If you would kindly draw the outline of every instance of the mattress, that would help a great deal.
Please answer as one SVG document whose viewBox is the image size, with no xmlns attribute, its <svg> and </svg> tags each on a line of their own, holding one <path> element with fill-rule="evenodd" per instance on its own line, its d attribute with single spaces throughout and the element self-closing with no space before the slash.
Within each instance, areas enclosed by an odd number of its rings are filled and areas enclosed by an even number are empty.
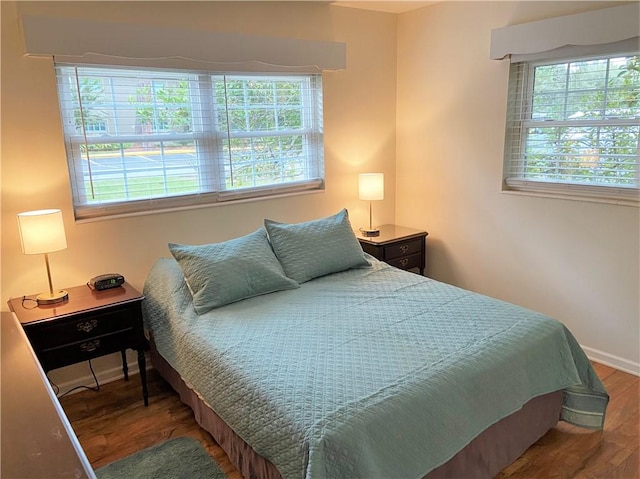
<svg viewBox="0 0 640 479">
<path fill-rule="evenodd" d="M 564 390 L 562 419 L 589 428 L 602 428 L 608 395 L 573 336 L 561 323 L 537 313 L 394 268 L 372 259 L 373 268 L 352 270 L 309 281 L 296 290 L 278 292 L 230 304 L 198 316 L 177 264 L 172 259 L 160 259 L 150 272 L 145 287 L 144 316 L 160 354 L 221 419 L 261 456 L 274 464 L 283 477 L 422 477 L 450 459 L 484 430 L 523 407 L 531 399 L 558 390 Z"/>
</svg>

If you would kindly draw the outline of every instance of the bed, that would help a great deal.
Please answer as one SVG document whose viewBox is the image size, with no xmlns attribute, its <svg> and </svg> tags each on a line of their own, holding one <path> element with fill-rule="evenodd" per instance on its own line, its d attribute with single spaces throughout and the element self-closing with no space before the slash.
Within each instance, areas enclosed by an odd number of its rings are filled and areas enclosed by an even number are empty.
<svg viewBox="0 0 640 479">
<path fill-rule="evenodd" d="M 245 249 L 242 261 L 225 270 L 223 259 L 238 258 L 238 248 L 204 249 L 189 258 L 190 263 L 208 261 L 208 267 L 191 276 L 178 244 L 171 247 L 174 258 L 159 258 L 149 273 L 144 290 L 143 315 L 152 340 L 152 362 L 192 408 L 199 423 L 213 435 L 245 477 L 321 478 L 492 477 L 521 454 L 560 419 L 585 428 L 602 429 L 608 395 L 576 340 L 561 323 L 535 312 L 392 267 L 358 251 L 365 261 L 325 275 L 326 256 L 320 268 L 306 264 L 296 272 L 287 267 L 287 252 L 275 246 L 276 232 L 254 234 L 273 248 L 287 278 L 296 277 L 295 283 L 283 283 L 274 291 L 225 299 L 203 309 L 197 282 L 218 275 L 217 290 L 227 283 L 256 284 L 250 272 L 265 258 L 245 258 L 257 245 Z M 302 277 L 310 269 L 322 273 L 311 278 Z M 294 241 L 293 256 L 304 245 Z"/>
</svg>

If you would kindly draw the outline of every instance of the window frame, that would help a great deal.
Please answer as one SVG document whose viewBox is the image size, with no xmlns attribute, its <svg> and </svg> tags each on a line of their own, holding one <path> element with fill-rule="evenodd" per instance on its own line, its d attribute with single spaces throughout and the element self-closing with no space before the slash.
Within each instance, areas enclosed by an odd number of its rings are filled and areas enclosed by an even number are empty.
<svg viewBox="0 0 640 479">
<path fill-rule="evenodd" d="M 629 186 L 589 182 L 580 183 L 576 182 L 550 181 L 528 178 L 523 174 L 517 174 L 519 163 L 525 168 L 526 160 L 524 151 L 526 147 L 527 129 L 544 125 L 549 127 L 558 126 L 590 126 L 594 127 L 628 125 L 640 127 L 640 116 L 633 119 L 619 118 L 577 121 L 573 120 L 532 120 L 535 76 L 534 72 L 537 67 L 567 63 L 607 59 L 640 55 L 640 52 L 622 52 L 596 55 L 563 57 L 516 62 L 510 64 L 508 97 L 502 185 L 502 192 L 528 195 L 618 204 L 632 206 L 640 206 L 640 148 L 636 149 L 635 185 Z M 569 95 L 571 90 L 567 88 L 564 92 L 565 96 Z M 602 92 L 609 91 L 605 87 Z"/>
<path fill-rule="evenodd" d="M 221 205 L 239 201 L 252 201 L 296 194 L 324 192 L 325 179 L 324 164 L 322 75 L 318 73 L 278 72 L 253 72 L 233 73 L 157 68 L 152 69 L 103 65 L 90 66 L 82 64 L 57 63 L 55 67 L 58 80 L 59 109 L 62 118 L 64 139 L 76 220 L 91 220 L 106 217 L 150 214 L 172 210 Z M 202 116 L 209 115 L 207 127 L 200 125 L 195 113 L 191 118 L 191 131 L 186 133 L 168 132 L 156 129 L 148 135 L 142 134 L 129 135 L 121 133 L 102 138 L 82 133 L 95 133 L 83 125 L 84 130 L 77 132 L 72 107 L 63 108 L 63 103 L 72 101 L 72 88 L 61 86 L 61 78 L 72 78 L 71 69 L 75 72 L 89 68 L 100 70 L 118 70 L 164 72 L 179 73 L 197 76 L 197 80 L 191 79 L 197 85 L 197 92 L 189 92 L 189 105 L 191 110 L 198 109 Z M 191 141 L 200 163 L 198 171 L 200 190 L 192 193 L 172 195 L 153 196 L 112 201 L 89 202 L 84 200 L 87 196 L 85 189 L 86 178 L 83 172 L 83 162 L 89 163 L 90 154 L 82 153 L 83 147 L 87 152 L 90 144 L 110 143 L 115 144 L 152 142 L 156 143 L 180 141 Z M 300 105 L 305 122 L 311 122 L 305 128 L 281 130 L 254 130 L 236 133 L 218 128 L 218 102 L 214 101 L 215 93 L 215 83 L 219 78 L 242 79 L 258 78 L 273 81 L 290 78 L 305 82 Z M 236 137 L 252 138 L 301 135 L 304 145 L 305 179 L 255 186 L 232 188 L 225 186 L 225 163 L 229 159 L 222 154 L 226 143 Z M 107 116 L 104 120 L 106 127 L 113 119 Z M 123 167 L 120 171 L 126 178 L 127 169 Z M 114 76 L 102 75 L 102 79 L 108 80 Z"/>
</svg>

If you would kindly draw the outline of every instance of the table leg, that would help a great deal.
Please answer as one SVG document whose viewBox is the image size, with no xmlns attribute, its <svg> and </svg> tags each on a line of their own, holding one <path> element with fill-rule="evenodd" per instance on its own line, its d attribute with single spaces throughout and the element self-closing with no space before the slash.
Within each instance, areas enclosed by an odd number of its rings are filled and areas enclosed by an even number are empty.
<svg viewBox="0 0 640 479">
<path fill-rule="evenodd" d="M 127 380 L 129 379 L 128 374 L 128 366 L 126 356 L 126 350 L 121 350 L 122 365 L 124 375 L 124 379 Z"/>
<path fill-rule="evenodd" d="M 146 359 L 145 355 L 144 350 L 140 349 L 138 351 L 138 362 L 142 387 L 144 403 L 145 406 L 148 406 L 148 393 L 146 371 Z"/>
</svg>

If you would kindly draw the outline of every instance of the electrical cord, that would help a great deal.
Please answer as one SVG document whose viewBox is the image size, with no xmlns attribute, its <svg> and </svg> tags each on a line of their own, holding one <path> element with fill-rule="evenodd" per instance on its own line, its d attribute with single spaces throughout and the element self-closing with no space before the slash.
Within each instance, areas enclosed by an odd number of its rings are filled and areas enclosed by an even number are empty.
<svg viewBox="0 0 640 479">
<path fill-rule="evenodd" d="M 97 392 L 100 390 L 100 385 L 96 375 L 93 369 L 91 360 L 88 360 L 89 367 L 96 385 L 94 386 L 87 386 L 83 385 L 77 386 L 67 391 L 60 395 L 60 387 L 56 384 L 48 377 L 48 373 L 46 374 L 47 378 L 51 385 L 54 389 L 55 394 L 58 399 L 62 398 L 71 393 L 79 389 L 85 389 Z M 21 300 L 21 304 L 24 309 L 34 309 L 38 308 L 38 303 L 37 299 L 26 297 L 28 296 L 24 295 Z M 26 306 L 30 302 L 34 304 L 31 306 Z"/>
<path fill-rule="evenodd" d="M 22 298 L 22 302 L 21 304 L 24 309 L 34 309 L 38 307 L 38 303 L 36 299 L 32 298 L 28 298 L 27 296 L 23 296 Z M 28 301 L 32 302 L 35 304 L 34 305 L 29 307 L 25 306 L 25 302 L 27 302 Z"/>
<path fill-rule="evenodd" d="M 91 390 L 96 392 L 100 390 L 100 385 L 95 373 L 93 369 L 91 360 L 88 360 L 90 370 L 94 379 L 96 386 L 87 386 L 83 385 L 77 386 L 69 390 L 62 394 L 60 394 L 60 387 L 56 384 L 48 377 L 48 372 L 46 375 L 51 385 L 54 389 L 54 393 L 58 399 L 62 398 L 71 393 L 79 389 L 84 389 Z M 25 295 L 22 298 L 21 304 L 24 309 L 34 309 L 38 307 L 38 303 L 36 299 L 30 298 Z M 25 303 L 30 302 L 34 303 L 33 306 L 26 306 Z"/>
<path fill-rule="evenodd" d="M 94 379 L 96 386 L 87 386 L 83 385 L 77 386 L 67 391 L 60 395 L 60 389 L 58 385 L 57 385 L 49 378 L 47 372 L 47 378 L 52 386 L 55 390 L 55 394 L 58 399 L 62 398 L 74 391 L 81 389 L 85 389 L 97 392 L 100 390 L 100 385 L 92 366 L 91 360 L 88 360 L 90 370 Z"/>
</svg>

